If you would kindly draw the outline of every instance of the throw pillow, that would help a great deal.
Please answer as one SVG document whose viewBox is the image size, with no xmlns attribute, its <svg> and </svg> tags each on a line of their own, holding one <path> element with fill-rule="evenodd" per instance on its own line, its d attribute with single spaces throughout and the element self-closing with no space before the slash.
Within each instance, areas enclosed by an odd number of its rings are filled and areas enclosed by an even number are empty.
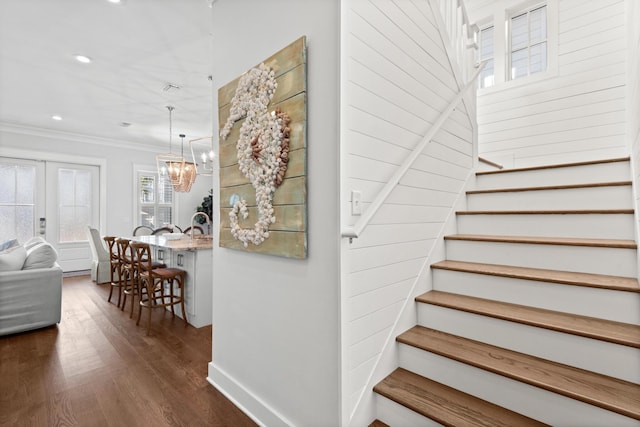
<svg viewBox="0 0 640 427">
<path fill-rule="evenodd" d="M 5 250 L 19 245 L 17 239 L 11 239 L 4 242 L 0 243 L 0 252 L 5 251 Z"/>
<path fill-rule="evenodd" d="M 23 270 L 42 268 L 49 268 L 53 266 L 57 259 L 58 255 L 54 248 L 47 242 L 42 242 L 36 244 L 26 251 L 26 258 L 24 261 Z"/>
<path fill-rule="evenodd" d="M 24 246 L 15 246 L 4 251 L 0 252 L 0 271 L 17 271 L 21 270 L 27 255 Z"/>
</svg>

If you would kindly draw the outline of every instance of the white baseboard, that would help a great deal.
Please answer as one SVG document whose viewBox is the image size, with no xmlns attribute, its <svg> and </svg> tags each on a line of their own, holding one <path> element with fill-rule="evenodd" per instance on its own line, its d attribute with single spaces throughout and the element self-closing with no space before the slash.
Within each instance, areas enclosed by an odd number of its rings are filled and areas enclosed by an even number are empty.
<svg viewBox="0 0 640 427">
<path fill-rule="evenodd" d="M 292 426 L 294 425 L 246 388 L 234 378 L 212 362 L 208 363 L 208 374 L 207 381 L 219 391 L 236 406 L 260 426 Z"/>
</svg>

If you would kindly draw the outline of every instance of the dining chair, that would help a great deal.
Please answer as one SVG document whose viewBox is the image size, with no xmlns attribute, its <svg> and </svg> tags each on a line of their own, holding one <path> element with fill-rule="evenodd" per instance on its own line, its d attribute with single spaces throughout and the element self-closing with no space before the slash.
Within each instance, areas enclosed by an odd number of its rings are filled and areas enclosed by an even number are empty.
<svg viewBox="0 0 640 427">
<path fill-rule="evenodd" d="M 91 277 L 91 280 L 95 281 L 97 284 L 108 283 L 110 279 L 110 257 L 108 252 L 103 243 L 98 230 L 88 225 L 88 234 L 90 246 L 92 254 L 92 261 L 90 273 Z"/>
<path fill-rule="evenodd" d="M 151 227 L 143 225 L 140 225 L 133 230 L 133 236 L 151 235 L 153 233 L 153 229 Z"/>
<path fill-rule="evenodd" d="M 189 226 L 184 230 L 183 234 L 188 234 L 186 235 L 193 234 L 205 234 L 203 228 L 200 226 L 192 226 L 194 227 Z"/>
</svg>

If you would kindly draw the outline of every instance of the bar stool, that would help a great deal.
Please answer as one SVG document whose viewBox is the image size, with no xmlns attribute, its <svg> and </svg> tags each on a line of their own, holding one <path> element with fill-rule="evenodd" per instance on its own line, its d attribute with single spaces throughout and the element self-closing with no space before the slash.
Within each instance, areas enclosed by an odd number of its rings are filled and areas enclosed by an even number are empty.
<svg viewBox="0 0 640 427">
<path fill-rule="evenodd" d="M 130 247 L 130 240 L 125 238 L 119 238 L 116 240 L 118 251 L 118 255 L 120 259 L 120 275 L 122 284 L 121 289 L 123 296 L 122 306 L 120 306 L 121 310 L 124 310 L 126 304 L 127 296 L 130 295 L 132 300 L 130 314 L 130 319 L 133 314 L 133 303 L 134 295 L 137 294 L 137 280 L 134 261 L 133 260 L 133 252 Z"/>
<path fill-rule="evenodd" d="M 136 296 L 140 294 L 139 284 L 138 282 L 139 270 L 135 252 L 131 245 L 134 241 L 124 238 L 117 238 L 118 254 L 121 262 L 120 267 L 121 275 L 124 279 L 121 287 L 123 296 L 122 305 L 120 306 L 121 310 L 125 310 L 127 296 L 131 296 L 131 305 L 129 318 L 132 318 Z M 167 265 L 161 262 L 152 261 L 152 269 L 165 268 Z"/>
<path fill-rule="evenodd" d="M 185 270 L 174 268 L 153 268 L 153 262 L 150 247 L 147 243 L 131 242 L 130 246 L 133 248 L 137 265 L 140 290 L 139 312 L 136 324 L 139 324 L 143 307 L 148 309 L 147 330 L 147 335 L 150 335 L 151 319 L 151 309 L 171 307 L 172 316 L 175 317 L 174 305 L 180 304 L 185 327 L 188 324 L 184 302 L 184 289 L 186 274 Z M 177 289 L 173 287 L 177 284 Z M 179 294 L 175 293 L 179 290 Z"/>
<path fill-rule="evenodd" d="M 107 244 L 109 250 L 110 262 L 110 290 L 108 299 L 108 303 L 111 300 L 114 288 L 118 288 L 118 294 L 117 307 L 120 307 L 122 291 L 121 293 L 122 286 L 122 282 L 120 274 L 121 262 L 116 244 L 116 237 L 112 236 L 105 236 L 103 239 Z"/>
</svg>

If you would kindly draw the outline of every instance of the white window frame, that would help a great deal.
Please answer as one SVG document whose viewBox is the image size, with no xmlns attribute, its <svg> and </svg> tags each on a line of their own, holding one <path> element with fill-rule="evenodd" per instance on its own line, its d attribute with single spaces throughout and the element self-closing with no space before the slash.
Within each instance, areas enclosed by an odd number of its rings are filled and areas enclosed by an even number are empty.
<svg viewBox="0 0 640 427">
<path fill-rule="evenodd" d="M 558 1 L 524 0 L 501 0 L 501 2 L 495 2 L 483 8 L 486 13 L 482 19 L 477 20 L 477 24 L 481 29 L 494 25 L 494 86 L 483 88 L 478 87 L 479 93 L 486 94 L 510 88 L 515 88 L 537 82 L 558 75 L 558 46 L 559 10 Z M 516 79 L 510 79 L 510 68 L 509 35 L 510 18 L 528 10 L 532 10 L 545 4 L 547 8 L 547 70 Z"/>
<path fill-rule="evenodd" d="M 479 40 L 478 41 L 478 62 L 480 63 L 486 60 L 491 60 L 493 64 L 493 68 L 492 81 L 490 85 L 485 85 L 482 73 L 478 76 L 479 79 L 478 84 L 478 88 L 482 89 L 491 87 L 496 84 L 496 64 L 495 55 L 496 52 L 495 48 L 496 28 L 493 23 L 482 26 L 478 33 Z M 493 28 L 492 47 L 493 53 L 491 57 L 487 58 L 483 57 L 482 47 L 483 43 L 483 39 L 482 32 Z"/>
<path fill-rule="evenodd" d="M 546 2 L 537 4 L 509 14 L 506 24 L 507 31 L 506 70 L 506 74 L 507 80 L 517 80 L 546 72 L 549 68 L 549 17 L 550 10 Z M 512 56 L 514 52 L 512 45 L 512 19 L 526 15 L 527 23 L 527 43 L 525 47 L 518 49 L 518 51 L 527 49 L 527 74 L 519 77 L 513 77 L 512 66 Z M 545 38 L 542 40 L 532 44 L 530 38 L 530 28 L 531 22 L 530 17 L 531 13 L 542 8 L 545 8 L 546 27 Z M 531 73 L 531 48 L 545 43 L 546 69 L 539 72 Z"/>
<path fill-rule="evenodd" d="M 154 167 L 142 165 L 134 165 L 133 175 L 135 180 L 135 188 L 133 205 L 134 209 L 133 216 L 133 228 L 142 225 L 141 220 L 141 212 L 143 206 L 154 206 L 154 213 L 158 207 L 169 207 L 171 211 L 171 219 L 172 223 L 175 223 L 177 217 L 176 202 L 176 194 L 172 188 L 172 200 L 170 204 L 164 204 L 159 202 L 158 193 L 159 189 L 157 185 L 159 178 L 157 171 Z M 156 184 L 156 192 L 153 203 L 145 204 L 141 201 L 142 189 L 140 183 L 141 176 L 153 176 Z M 162 227 L 165 224 L 160 224 L 156 223 L 152 228 Z"/>
</svg>

